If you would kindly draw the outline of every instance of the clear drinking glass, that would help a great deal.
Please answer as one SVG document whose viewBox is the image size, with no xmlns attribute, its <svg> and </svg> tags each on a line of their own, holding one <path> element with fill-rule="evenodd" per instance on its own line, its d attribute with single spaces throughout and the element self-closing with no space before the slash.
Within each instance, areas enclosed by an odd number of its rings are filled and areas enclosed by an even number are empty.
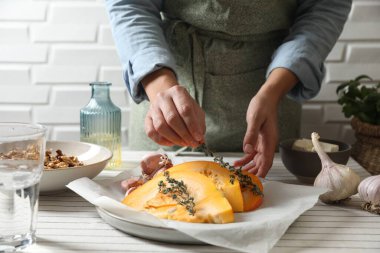
<svg viewBox="0 0 380 253">
<path fill-rule="evenodd" d="M 97 144 L 105 147 L 109 149 L 114 153 L 106 168 L 115 168 L 121 166 L 121 110 L 111 101 L 110 94 L 110 89 L 111 83 L 107 82 L 94 82 L 89 84 L 92 89 L 92 93 L 90 101 L 85 107 L 80 110 L 80 141 Z"/>
<path fill-rule="evenodd" d="M 36 220 L 38 207 L 39 183 L 43 170 L 45 151 L 45 138 L 46 128 L 40 125 L 16 123 L 0 123 L 0 252 L 10 252 L 27 247 L 35 242 Z"/>
</svg>

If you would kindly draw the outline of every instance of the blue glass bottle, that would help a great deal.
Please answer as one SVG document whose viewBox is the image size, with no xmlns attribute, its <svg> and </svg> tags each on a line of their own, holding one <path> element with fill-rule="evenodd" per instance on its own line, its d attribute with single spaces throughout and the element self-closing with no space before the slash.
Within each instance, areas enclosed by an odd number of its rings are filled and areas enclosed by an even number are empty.
<svg viewBox="0 0 380 253">
<path fill-rule="evenodd" d="M 80 141 L 97 144 L 109 148 L 113 153 L 113 157 L 108 163 L 107 168 L 115 168 L 121 166 L 121 110 L 111 101 L 110 94 L 110 87 L 112 84 L 108 82 L 92 82 L 90 85 L 92 89 L 92 93 L 91 98 L 88 104 L 80 110 Z"/>
</svg>

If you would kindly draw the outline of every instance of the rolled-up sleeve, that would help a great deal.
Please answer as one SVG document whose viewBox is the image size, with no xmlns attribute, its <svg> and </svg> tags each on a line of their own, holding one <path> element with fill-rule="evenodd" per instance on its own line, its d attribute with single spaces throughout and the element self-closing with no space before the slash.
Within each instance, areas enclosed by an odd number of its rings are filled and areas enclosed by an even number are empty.
<svg viewBox="0 0 380 253">
<path fill-rule="evenodd" d="M 320 89 L 325 72 L 324 61 L 333 47 L 342 31 L 343 27 L 351 8 L 352 0 L 298 0 L 298 4 L 295 22 L 291 28 L 290 33 L 274 54 L 270 65 L 267 71 L 267 77 L 273 69 L 282 67 L 290 70 L 298 77 L 299 83 L 288 93 L 288 97 L 298 101 L 306 100 L 316 96 Z"/>
<path fill-rule="evenodd" d="M 123 71 L 124 79 L 132 98 L 137 104 L 148 98 L 141 84 L 141 80 L 148 74 L 162 67 L 168 67 L 175 71 L 175 61 L 170 51 L 163 33 L 162 24 L 160 13 L 162 6 L 162 0 L 106 0 L 106 6 L 111 21 L 112 31 L 118 54 L 121 60 Z"/>
</svg>

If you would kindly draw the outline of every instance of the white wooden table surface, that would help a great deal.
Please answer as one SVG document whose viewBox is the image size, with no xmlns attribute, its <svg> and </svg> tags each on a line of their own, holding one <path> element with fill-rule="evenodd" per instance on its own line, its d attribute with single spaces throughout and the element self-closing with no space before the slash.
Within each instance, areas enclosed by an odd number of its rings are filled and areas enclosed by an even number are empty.
<svg viewBox="0 0 380 253">
<path fill-rule="evenodd" d="M 151 241 L 130 236 L 111 227 L 100 218 L 92 205 L 71 191 L 67 191 L 58 194 L 41 196 L 38 218 L 37 233 L 37 244 L 29 248 L 24 252 L 37 253 L 52 252 L 56 253 L 65 252 L 93 252 L 97 253 L 105 252 L 229 252 L 233 251 L 209 245 L 202 246 L 169 244 Z M 319 203 L 299 217 L 289 228 L 286 233 L 271 251 L 272 253 L 283 252 L 343 252 L 347 253 L 356 252 L 380 252 L 380 217 L 361 210 L 360 206 L 361 202 L 358 197 L 354 196 L 351 201 L 344 205 L 334 206 Z M 276 155 L 273 166 L 266 179 L 292 183 L 299 183 L 294 176 L 287 171 L 282 164 L 279 155 Z M 351 159 L 347 164 L 363 177 L 370 175 Z M 119 171 L 103 171 L 98 178 L 103 178 L 116 175 Z M 123 152 L 123 158 L 130 158 L 135 154 L 128 152 Z M 126 166 L 131 165 L 127 161 Z"/>
</svg>

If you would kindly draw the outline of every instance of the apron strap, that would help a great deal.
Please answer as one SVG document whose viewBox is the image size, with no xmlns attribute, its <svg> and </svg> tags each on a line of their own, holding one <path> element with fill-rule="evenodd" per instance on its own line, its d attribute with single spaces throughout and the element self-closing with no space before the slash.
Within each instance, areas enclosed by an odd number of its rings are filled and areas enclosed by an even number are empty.
<svg viewBox="0 0 380 253">
<path fill-rule="evenodd" d="M 205 69 L 206 69 L 204 53 L 201 41 L 200 42 L 199 34 L 196 28 L 182 21 L 178 20 L 165 20 L 169 28 L 165 30 L 168 31 L 167 38 L 170 38 L 170 45 L 174 46 L 175 48 L 174 52 L 180 50 L 182 55 L 186 55 L 188 59 L 183 59 L 183 61 L 188 62 L 192 62 L 191 74 L 192 76 L 192 82 L 187 85 L 189 85 L 188 90 L 191 96 L 195 99 L 198 104 L 202 107 L 203 101 L 203 92 L 205 81 Z"/>
<path fill-rule="evenodd" d="M 191 36 L 192 46 L 192 55 L 193 65 L 192 72 L 194 83 L 194 87 L 195 93 L 194 95 L 199 105 L 202 107 L 203 103 L 203 98 L 205 79 L 205 71 L 206 67 L 205 63 L 205 59 L 202 45 L 200 41 L 196 30 L 192 27 L 190 27 L 189 31 Z"/>
</svg>

